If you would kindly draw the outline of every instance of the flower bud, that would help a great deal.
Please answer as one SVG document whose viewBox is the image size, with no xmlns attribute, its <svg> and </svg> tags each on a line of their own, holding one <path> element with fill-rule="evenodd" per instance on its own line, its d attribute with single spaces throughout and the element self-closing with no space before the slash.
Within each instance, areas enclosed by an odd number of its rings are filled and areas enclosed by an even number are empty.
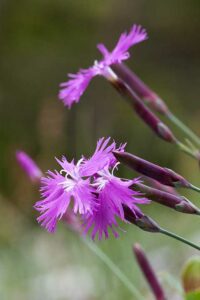
<svg viewBox="0 0 200 300">
<path fill-rule="evenodd" d="M 191 188 L 192 185 L 184 178 L 182 176 L 175 172 L 171 170 L 152 163 L 134 155 L 127 152 L 122 152 L 114 151 L 113 153 L 119 162 L 120 162 L 126 165 L 132 169 L 146 176 L 156 180 L 162 184 L 174 187 L 182 187 Z"/>
<path fill-rule="evenodd" d="M 127 221 L 135 225 L 141 229 L 145 231 L 154 232 L 154 233 L 159 232 L 160 232 L 160 228 L 158 224 L 152 219 L 149 217 L 145 215 L 140 211 L 140 215 L 139 216 L 133 213 L 131 209 L 124 205 L 123 206 L 124 212 L 124 216 Z"/>
<path fill-rule="evenodd" d="M 188 200 L 184 197 L 177 195 L 172 194 L 164 191 L 149 187 L 143 184 L 139 183 L 138 183 L 134 185 L 134 188 L 138 189 L 140 192 L 144 193 L 147 198 L 162 205 L 175 209 L 175 210 L 183 213 L 194 214 L 200 215 L 200 210 Z"/>
<path fill-rule="evenodd" d="M 164 115 L 168 115 L 168 110 L 167 106 L 162 99 L 145 84 L 133 71 L 128 68 L 125 64 L 121 63 L 122 64 L 115 64 L 111 66 L 113 70 L 119 78 L 125 82 L 132 90 L 136 92 L 139 97 L 145 102 L 146 102 L 151 105 L 152 108 L 160 113 Z"/>
<path fill-rule="evenodd" d="M 139 244 L 135 244 L 133 248 L 133 253 L 134 253 L 139 266 L 149 285 L 155 297 L 155 299 L 159 300 L 163 300 L 166 299 L 164 292 L 154 271 L 150 263 L 147 258 L 145 253 Z"/>
<path fill-rule="evenodd" d="M 31 180 L 32 181 L 40 181 L 40 180 L 42 176 L 42 172 L 37 165 L 25 152 L 21 151 L 17 151 L 16 153 L 16 157 L 17 161 L 21 167 L 25 172 Z"/>
<path fill-rule="evenodd" d="M 125 95 L 128 100 L 137 114 L 159 137 L 168 142 L 172 143 L 177 144 L 177 140 L 171 131 L 154 113 L 147 107 L 133 90 L 123 81 L 119 78 L 118 79 L 118 80 L 113 81 L 112 84 L 123 96 Z"/>
</svg>

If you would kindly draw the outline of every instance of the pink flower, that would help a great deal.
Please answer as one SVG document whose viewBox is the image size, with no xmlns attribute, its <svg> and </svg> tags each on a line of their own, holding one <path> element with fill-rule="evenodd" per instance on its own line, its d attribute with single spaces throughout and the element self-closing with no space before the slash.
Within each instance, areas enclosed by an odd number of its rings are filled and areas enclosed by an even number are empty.
<svg viewBox="0 0 200 300">
<path fill-rule="evenodd" d="M 147 39 L 147 35 L 146 30 L 139 25 L 133 25 L 129 33 L 123 32 L 125 33 L 122 33 L 115 47 L 112 52 L 108 51 L 104 44 L 98 44 L 97 47 L 102 54 L 104 59 L 104 64 L 108 66 L 109 66 L 116 63 L 120 63 L 124 60 L 127 60 L 130 56 L 129 52 L 128 51 L 131 47 Z"/>
<path fill-rule="evenodd" d="M 97 234 L 100 240 L 103 235 L 107 238 L 109 234 L 108 229 L 110 228 L 116 238 L 119 235 L 115 229 L 118 226 L 116 218 L 120 218 L 121 220 L 126 222 L 124 215 L 123 205 L 127 206 L 138 218 L 140 210 L 135 204 L 145 204 L 149 202 L 147 199 L 143 198 L 139 192 L 133 190 L 132 187 L 139 179 L 129 180 L 123 180 L 112 175 L 118 164 L 111 151 L 116 151 L 116 144 L 114 141 L 109 144 L 110 138 L 101 138 L 98 142 L 94 153 L 89 159 L 81 158 L 76 165 L 73 159 L 70 163 L 65 157 L 57 161 L 61 167 L 61 171 L 49 172 L 47 177 L 42 178 L 41 183 L 41 191 L 42 199 L 36 203 L 35 208 L 41 213 L 37 221 L 50 232 L 55 231 L 57 221 L 62 218 L 65 219 L 67 214 L 70 203 L 73 202 L 73 215 L 81 215 L 84 221 L 85 232 L 89 231 L 92 227 L 92 238 L 94 239 Z M 125 144 L 119 147 L 117 151 L 124 151 Z"/>
<path fill-rule="evenodd" d="M 95 75 L 94 69 L 90 68 L 88 69 L 82 69 L 76 74 L 70 74 L 68 75 L 70 79 L 66 82 L 60 84 L 61 89 L 59 93 L 59 98 L 63 101 L 64 105 L 68 106 L 69 109 L 73 103 L 77 103 L 84 92 L 88 86 L 91 80 Z"/>
<path fill-rule="evenodd" d="M 105 193 L 101 193 L 98 198 L 99 207 L 98 209 L 94 214 L 86 216 L 84 223 L 85 230 L 84 231 L 86 234 L 92 227 L 91 237 L 93 241 L 98 234 L 98 239 L 101 240 L 103 236 L 104 233 L 106 239 L 109 237 L 108 229 L 110 228 L 113 234 L 117 239 L 119 233 L 115 230 L 118 226 L 116 219 L 116 214 L 113 210 L 111 205 L 112 204 L 108 202 L 109 198 L 107 198 Z"/>
<path fill-rule="evenodd" d="M 25 152 L 21 151 L 17 151 L 16 154 L 16 158 L 18 162 L 21 167 L 32 181 L 39 181 L 42 176 L 42 172 L 37 165 Z"/>
<path fill-rule="evenodd" d="M 76 166 L 73 161 L 70 163 L 63 157 L 62 161 L 57 160 L 63 168 L 61 171 L 62 175 L 56 171 L 55 173 L 49 171 L 48 174 L 49 176 L 42 178 L 42 182 L 41 193 L 43 200 L 38 201 L 34 207 L 42 214 L 38 218 L 38 222 L 49 231 L 52 232 L 54 231 L 56 226 L 57 220 L 61 219 L 66 212 L 68 208 L 71 201 L 73 200 L 74 203 L 73 210 L 75 214 L 79 213 L 80 214 L 92 213 L 96 204 L 95 201 L 94 188 L 90 184 L 90 179 L 82 179 L 79 172 L 80 170 L 80 165 L 81 161 L 80 160 Z"/>
<path fill-rule="evenodd" d="M 97 234 L 100 241 L 104 233 L 106 239 L 109 237 L 108 229 L 110 228 L 114 236 L 118 237 L 118 232 L 114 229 L 118 227 L 116 217 L 120 218 L 121 220 L 125 222 L 123 206 L 129 207 L 136 217 L 141 210 L 135 204 L 146 204 L 151 202 L 145 198 L 142 198 L 140 193 L 131 189 L 131 186 L 139 181 L 138 179 L 130 180 L 123 180 L 112 175 L 107 168 L 98 173 L 99 177 L 98 176 L 93 185 L 97 188 L 98 196 L 98 207 L 96 211 L 91 215 L 87 215 L 85 222 L 85 232 L 88 232 L 92 228 L 91 236 L 93 240 Z"/>
<path fill-rule="evenodd" d="M 124 151 L 126 144 L 120 145 L 120 147 L 116 149 L 116 144 L 114 141 L 109 145 L 108 145 L 110 141 L 110 137 L 106 139 L 104 138 L 99 139 L 94 153 L 89 159 L 85 159 L 84 162 L 81 167 L 81 172 L 82 176 L 91 176 L 95 174 L 100 170 L 101 170 L 106 167 L 114 167 L 114 166 L 117 162 L 116 158 L 115 157 L 112 153 L 112 151 Z"/>
<path fill-rule="evenodd" d="M 98 44 L 97 47 L 103 55 L 103 59 L 99 61 L 95 61 L 94 65 L 86 69 L 82 69 L 76 74 L 69 74 L 70 81 L 65 82 L 60 85 L 61 89 L 59 93 L 59 99 L 63 101 L 64 105 L 68 106 L 69 109 L 73 103 L 79 102 L 80 98 L 88 86 L 92 78 L 98 75 L 104 76 L 108 80 L 112 81 L 116 79 L 116 76 L 110 67 L 112 64 L 119 63 L 123 61 L 128 59 L 130 55 L 128 51 L 130 47 L 146 39 L 147 39 L 147 35 L 146 30 L 139 25 L 133 25 L 129 33 L 122 33 L 115 47 L 112 52 L 109 52 L 106 47 L 102 44 Z"/>
</svg>

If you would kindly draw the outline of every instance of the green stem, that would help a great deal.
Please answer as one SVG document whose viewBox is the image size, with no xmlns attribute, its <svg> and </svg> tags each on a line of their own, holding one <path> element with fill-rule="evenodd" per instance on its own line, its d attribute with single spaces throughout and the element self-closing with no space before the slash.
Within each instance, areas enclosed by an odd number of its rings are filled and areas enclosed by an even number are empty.
<svg viewBox="0 0 200 300">
<path fill-rule="evenodd" d="M 184 243 L 198 250 L 200 250 L 200 246 L 198 246 L 195 244 L 185 239 L 184 238 L 177 235 L 162 228 L 161 228 L 159 232 L 166 235 L 171 237 Z"/>
<path fill-rule="evenodd" d="M 134 299 L 141 299 L 145 300 L 145 299 L 137 289 L 126 276 L 118 267 L 118 266 L 114 264 L 112 260 L 93 242 L 86 238 L 82 237 L 81 238 L 81 239 L 86 246 L 98 257 L 104 262 L 107 266 L 118 278 L 127 288 L 133 295 L 134 297 Z"/>
<path fill-rule="evenodd" d="M 191 184 L 190 183 L 190 188 L 195 191 L 200 192 L 200 188 L 197 187 Z"/>
<path fill-rule="evenodd" d="M 200 138 L 188 127 L 180 120 L 173 114 L 171 112 L 169 113 L 168 113 L 167 117 L 178 127 L 192 140 L 199 146 L 200 146 Z"/>
<path fill-rule="evenodd" d="M 195 160 L 199 160 L 198 159 L 196 151 L 194 151 L 188 147 L 184 144 L 179 141 L 178 140 L 176 144 L 180 150 L 187 154 L 191 157 L 195 159 Z"/>
</svg>

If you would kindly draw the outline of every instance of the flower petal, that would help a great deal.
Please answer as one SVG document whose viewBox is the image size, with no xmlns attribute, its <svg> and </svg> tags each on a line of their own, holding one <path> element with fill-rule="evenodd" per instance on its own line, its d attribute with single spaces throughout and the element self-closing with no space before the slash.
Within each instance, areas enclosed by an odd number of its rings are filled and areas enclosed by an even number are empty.
<svg viewBox="0 0 200 300">
<path fill-rule="evenodd" d="M 64 105 L 68 106 L 70 109 L 73 103 L 78 103 L 80 99 L 80 98 L 88 86 L 91 80 L 95 74 L 93 68 L 88 68 L 90 69 L 82 69 L 76 74 L 70 74 L 68 75 L 71 79 L 66 82 L 60 84 L 61 89 L 59 93 L 59 99 L 63 101 Z"/>
<path fill-rule="evenodd" d="M 132 46 L 147 39 L 147 35 L 146 30 L 139 25 L 133 25 L 129 33 L 123 32 L 125 33 L 122 33 L 114 49 L 110 53 L 107 49 L 104 44 L 98 44 L 97 47 L 102 54 L 103 56 L 103 60 L 105 65 L 109 66 L 116 63 L 120 63 L 124 60 L 128 59 L 130 55 L 128 51 Z"/>
<path fill-rule="evenodd" d="M 112 152 L 116 150 L 116 144 L 117 143 L 113 142 L 109 145 L 110 138 L 109 136 L 106 140 L 103 136 L 103 138 L 99 139 L 94 153 L 88 160 L 86 159 L 84 160 L 80 170 L 82 176 L 91 176 L 95 174 L 106 167 L 110 167 L 111 164 L 112 166 L 115 160 L 116 163 L 116 160 Z"/>
</svg>

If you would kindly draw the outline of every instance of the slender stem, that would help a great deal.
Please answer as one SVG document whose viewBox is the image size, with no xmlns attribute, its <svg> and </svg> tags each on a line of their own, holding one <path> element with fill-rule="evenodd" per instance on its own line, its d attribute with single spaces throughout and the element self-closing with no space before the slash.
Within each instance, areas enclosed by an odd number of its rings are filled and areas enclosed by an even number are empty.
<svg viewBox="0 0 200 300">
<path fill-rule="evenodd" d="M 177 235 L 162 228 L 161 227 L 159 232 L 166 235 L 171 237 L 184 243 L 198 250 L 200 250 L 200 246 L 198 246 L 195 244 L 185 239 L 184 238 Z"/>
<path fill-rule="evenodd" d="M 190 142 L 192 141 L 187 138 L 185 138 L 185 140 L 190 149 L 194 150 L 192 151 L 197 151 L 196 145 L 193 144 L 193 142 Z"/>
<path fill-rule="evenodd" d="M 127 288 L 133 295 L 134 297 L 134 299 L 141 299 L 145 300 L 144 296 L 142 296 L 142 295 L 138 290 L 126 276 L 118 267 L 95 243 L 86 238 L 82 237 L 81 238 L 81 239 L 86 246 L 98 257 L 104 262 L 107 266 L 118 278 Z"/>
<path fill-rule="evenodd" d="M 198 158 L 196 152 L 197 151 L 194 151 L 184 144 L 179 141 L 177 141 L 176 145 L 177 145 L 179 149 L 190 156 L 196 160 L 198 160 Z"/>
<path fill-rule="evenodd" d="M 188 127 L 180 120 L 173 114 L 170 112 L 167 116 L 168 118 L 188 136 L 199 146 L 200 146 L 200 138 Z"/>
<path fill-rule="evenodd" d="M 190 188 L 195 191 L 200 192 L 200 188 L 197 187 L 191 184 L 190 183 Z"/>
</svg>

